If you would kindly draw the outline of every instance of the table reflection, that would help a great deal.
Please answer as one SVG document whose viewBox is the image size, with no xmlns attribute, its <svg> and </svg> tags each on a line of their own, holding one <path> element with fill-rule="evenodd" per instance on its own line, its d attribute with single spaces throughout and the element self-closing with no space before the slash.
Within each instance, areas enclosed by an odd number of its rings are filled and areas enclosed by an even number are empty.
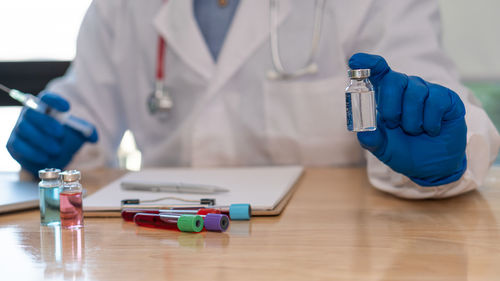
<svg viewBox="0 0 500 281">
<path fill-rule="evenodd" d="M 40 257 L 45 264 L 44 277 L 47 279 L 61 277 L 65 280 L 79 280 L 84 279 L 83 268 L 85 248 L 84 241 L 84 229 L 63 229 L 59 226 L 46 226 L 44 227 L 40 227 L 40 245 L 41 253 Z"/>
<path fill-rule="evenodd" d="M 245 237 L 249 237 L 251 234 L 251 221 L 237 221 L 233 220 L 228 231 L 229 234 L 231 235 Z"/>
<path fill-rule="evenodd" d="M 175 247 L 179 247 L 191 249 L 216 248 L 223 248 L 228 246 L 230 241 L 230 236 L 226 233 L 204 231 L 199 233 L 188 233 L 177 231 L 160 230 L 151 228 L 141 227 L 137 227 L 135 233 L 139 236 L 160 240 L 161 244 Z"/>
</svg>

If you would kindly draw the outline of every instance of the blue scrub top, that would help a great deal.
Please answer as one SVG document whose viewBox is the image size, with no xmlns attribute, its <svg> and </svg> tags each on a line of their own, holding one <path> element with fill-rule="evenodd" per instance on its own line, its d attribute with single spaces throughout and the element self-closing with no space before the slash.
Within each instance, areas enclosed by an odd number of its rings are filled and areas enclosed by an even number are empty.
<svg viewBox="0 0 500 281">
<path fill-rule="evenodd" d="M 217 61 L 221 49 L 239 3 L 239 0 L 226 0 L 227 3 L 223 6 L 219 6 L 219 0 L 194 0 L 194 15 L 196 20 L 214 61 Z"/>
</svg>

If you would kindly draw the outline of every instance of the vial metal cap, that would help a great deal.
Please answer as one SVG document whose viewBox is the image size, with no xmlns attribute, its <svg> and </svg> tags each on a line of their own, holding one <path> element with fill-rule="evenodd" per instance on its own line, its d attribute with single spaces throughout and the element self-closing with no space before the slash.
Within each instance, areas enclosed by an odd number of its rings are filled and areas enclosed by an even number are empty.
<svg viewBox="0 0 500 281">
<path fill-rule="evenodd" d="M 40 179 L 45 180 L 49 180 L 58 179 L 61 172 L 61 170 L 56 168 L 44 168 L 46 169 L 39 170 L 38 173 Z"/>
<path fill-rule="evenodd" d="M 62 172 L 60 175 L 62 176 L 62 180 L 65 182 L 70 182 L 77 181 L 81 179 L 81 175 L 80 171 L 76 170 L 69 170 Z"/>
<path fill-rule="evenodd" d="M 348 70 L 348 74 L 349 78 L 360 79 L 362 79 L 370 77 L 371 72 L 370 69 L 350 69 L 352 70 Z"/>
</svg>

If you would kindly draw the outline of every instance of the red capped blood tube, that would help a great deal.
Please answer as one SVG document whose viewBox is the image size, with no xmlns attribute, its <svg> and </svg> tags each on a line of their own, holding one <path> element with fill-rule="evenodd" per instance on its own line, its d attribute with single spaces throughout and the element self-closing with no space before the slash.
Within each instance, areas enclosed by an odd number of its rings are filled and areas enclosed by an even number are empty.
<svg viewBox="0 0 500 281">
<path fill-rule="evenodd" d="M 126 221 L 133 221 L 135 214 L 140 213 L 152 213 L 150 214 L 168 213 L 181 215 L 182 214 L 205 215 L 209 213 L 220 214 L 221 212 L 220 210 L 211 208 L 203 208 L 199 209 L 171 209 L 173 210 L 165 209 L 166 210 L 160 209 L 122 209 L 121 214 L 122 218 Z"/>
<path fill-rule="evenodd" d="M 204 222 L 204 229 L 208 231 L 221 232 L 223 232 L 227 230 L 229 226 L 230 222 L 229 218 L 227 215 L 218 213 L 207 213 L 204 215 L 199 215 L 203 218 Z M 173 210 L 162 210 L 159 215 L 161 216 L 162 215 L 166 214 L 171 215 L 175 215 L 179 216 L 181 214 L 177 213 L 169 213 Z"/>
<path fill-rule="evenodd" d="M 211 206 L 211 208 L 206 208 L 206 206 L 198 205 L 186 205 L 182 206 L 176 205 L 153 205 L 153 206 L 134 204 L 125 205 L 122 209 L 122 217 L 126 220 L 133 220 L 133 215 L 138 212 L 132 210 L 148 210 L 147 212 L 157 213 L 162 212 L 165 210 L 171 211 L 172 210 L 181 210 L 185 211 L 190 210 L 195 210 L 197 214 L 199 210 L 203 209 L 207 209 L 218 210 L 222 214 L 228 215 L 231 220 L 249 220 L 251 217 L 251 206 L 248 204 L 232 204 L 229 206 Z M 124 214 L 123 210 L 127 210 Z"/>
<path fill-rule="evenodd" d="M 177 230 L 185 232 L 201 232 L 204 226 L 202 217 L 198 215 L 189 215 L 191 214 L 183 215 L 158 214 L 146 213 L 137 213 L 134 217 L 134 222 L 140 226 L 156 228 L 172 230 Z"/>
</svg>

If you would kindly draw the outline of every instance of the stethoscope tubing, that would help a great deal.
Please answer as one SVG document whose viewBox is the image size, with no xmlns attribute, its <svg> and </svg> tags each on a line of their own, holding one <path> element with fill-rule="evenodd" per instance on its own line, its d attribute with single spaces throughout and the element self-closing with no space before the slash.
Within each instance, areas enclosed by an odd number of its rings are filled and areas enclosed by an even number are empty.
<svg viewBox="0 0 500 281">
<path fill-rule="evenodd" d="M 315 62 L 318 51 L 321 34 L 323 17 L 324 13 L 325 0 L 315 0 L 314 24 L 311 42 L 311 48 L 306 62 L 304 66 L 298 69 L 293 71 L 286 69 L 281 59 L 279 51 L 278 18 L 279 5 L 277 0 L 270 0 L 270 34 L 271 50 L 273 69 L 267 73 L 268 79 L 294 79 L 309 74 L 314 74 L 318 72 L 318 67 Z M 156 63 L 155 90 L 151 97 L 155 102 L 155 104 L 166 104 L 167 108 L 159 108 L 159 111 L 169 110 L 172 105 L 171 99 L 164 85 L 165 71 L 165 56 L 167 45 L 166 41 L 160 34 L 158 38 Z M 150 108 L 151 115 L 156 111 Z M 162 1 L 166 4 L 167 0 Z"/>
<path fill-rule="evenodd" d="M 158 36 L 157 58 L 156 63 L 156 81 L 163 81 L 165 73 L 164 69 L 165 57 L 166 43 L 165 39 L 161 36 Z"/>
<path fill-rule="evenodd" d="M 279 51 L 278 26 L 278 15 L 279 7 L 278 0 L 270 0 L 270 34 L 271 50 L 273 69 L 268 72 L 268 78 L 273 79 L 290 79 L 299 77 L 304 75 L 317 73 L 318 67 L 315 62 L 318 50 L 322 27 L 323 16 L 324 12 L 325 0 L 316 0 L 315 5 L 314 22 L 313 33 L 311 41 L 311 49 L 307 60 L 304 66 L 294 71 L 287 70 L 282 62 Z"/>
</svg>

